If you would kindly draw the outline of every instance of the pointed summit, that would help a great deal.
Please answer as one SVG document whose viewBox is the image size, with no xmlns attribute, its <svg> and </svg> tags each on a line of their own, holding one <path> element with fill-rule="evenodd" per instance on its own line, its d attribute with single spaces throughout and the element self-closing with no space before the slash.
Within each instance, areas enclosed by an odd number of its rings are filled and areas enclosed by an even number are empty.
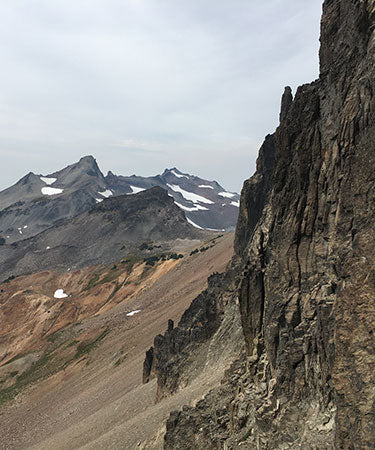
<svg viewBox="0 0 375 450">
<path fill-rule="evenodd" d="M 88 155 L 81 158 L 78 162 L 68 166 L 65 168 L 50 175 L 57 178 L 58 182 L 63 183 L 66 187 L 75 184 L 82 184 L 86 182 L 88 178 L 94 177 L 98 179 L 98 181 L 104 183 L 104 176 L 99 168 L 94 156 Z"/>
<path fill-rule="evenodd" d="M 286 86 L 282 97 L 281 104 L 280 116 L 279 117 L 281 122 L 285 119 L 288 113 L 290 107 L 293 101 L 293 99 L 292 90 L 290 86 Z"/>
</svg>

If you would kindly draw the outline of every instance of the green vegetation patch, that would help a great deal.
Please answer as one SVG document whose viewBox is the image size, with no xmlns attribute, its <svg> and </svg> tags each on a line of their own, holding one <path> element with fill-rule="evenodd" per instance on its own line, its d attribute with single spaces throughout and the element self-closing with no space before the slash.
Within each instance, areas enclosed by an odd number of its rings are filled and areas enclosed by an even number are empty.
<svg viewBox="0 0 375 450">
<path fill-rule="evenodd" d="M 156 262 L 162 261 L 166 261 L 172 259 L 177 260 L 183 258 L 184 256 L 183 254 L 171 253 L 164 253 L 160 254 L 157 254 L 147 257 L 143 260 L 146 264 L 146 266 L 154 266 Z"/>
<path fill-rule="evenodd" d="M 100 276 L 101 275 L 97 273 L 90 279 L 88 283 L 85 287 L 84 290 L 89 290 L 95 287 L 98 283 Z"/>
<path fill-rule="evenodd" d="M 40 359 L 34 362 L 31 367 L 19 376 L 17 378 L 15 384 L 1 391 L 0 392 L 0 405 L 5 402 L 14 398 L 24 388 L 31 383 L 45 379 L 53 375 L 68 366 L 70 362 L 79 358 L 91 352 L 109 332 L 109 329 L 105 329 L 101 334 L 92 341 L 88 342 L 82 342 L 77 346 L 77 350 L 73 357 L 66 362 L 59 358 L 59 353 L 54 352 L 60 347 L 66 344 L 66 348 L 76 345 L 79 341 L 75 340 L 67 344 L 66 340 L 60 344 L 54 345 L 42 355 Z M 47 338 L 53 345 L 60 340 L 64 330 L 53 333 Z M 22 356 L 18 356 L 8 362 L 14 361 Z"/>
<path fill-rule="evenodd" d="M 77 350 L 75 355 L 74 355 L 73 359 L 78 359 L 84 355 L 90 353 L 109 332 L 109 329 L 105 329 L 99 336 L 92 341 L 86 341 L 82 342 L 77 346 Z"/>
<path fill-rule="evenodd" d="M 14 275 L 10 275 L 7 279 L 2 282 L 4 283 L 8 283 L 16 278 Z"/>
</svg>

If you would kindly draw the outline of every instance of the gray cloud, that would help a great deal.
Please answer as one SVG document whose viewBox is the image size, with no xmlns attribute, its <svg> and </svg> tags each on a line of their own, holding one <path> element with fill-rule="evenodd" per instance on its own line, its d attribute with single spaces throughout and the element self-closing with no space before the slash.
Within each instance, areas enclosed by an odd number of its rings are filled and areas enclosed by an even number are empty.
<svg viewBox="0 0 375 450">
<path fill-rule="evenodd" d="M 149 175 L 158 173 L 166 167 L 176 166 L 184 171 L 219 180 L 227 189 L 239 190 L 244 179 L 249 177 L 253 171 L 257 152 L 265 134 L 273 131 L 277 124 L 280 98 L 284 86 L 290 84 L 293 88 L 318 76 L 318 43 L 321 0 L 269 0 L 265 2 L 246 0 L 68 0 L 61 1 L 38 0 L 2 0 L 1 5 L 0 52 L 3 69 L 0 73 L 0 150 L 2 173 L 0 188 L 4 188 L 29 171 L 48 173 L 76 160 L 84 154 L 94 154 L 103 169 L 125 174 L 134 173 Z"/>
</svg>

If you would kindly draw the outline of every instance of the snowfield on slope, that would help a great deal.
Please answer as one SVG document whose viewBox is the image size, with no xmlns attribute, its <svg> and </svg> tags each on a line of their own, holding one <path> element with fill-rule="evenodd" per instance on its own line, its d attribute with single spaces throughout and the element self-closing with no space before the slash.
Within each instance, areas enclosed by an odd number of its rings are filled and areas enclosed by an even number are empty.
<svg viewBox="0 0 375 450">
<path fill-rule="evenodd" d="M 171 173 L 178 178 L 185 178 L 189 179 L 189 177 L 187 175 L 179 174 L 173 170 L 171 170 Z"/>
<path fill-rule="evenodd" d="M 218 193 L 218 195 L 224 197 L 229 198 L 231 198 L 235 197 L 236 194 L 231 193 L 227 192 L 222 192 Z"/>
<path fill-rule="evenodd" d="M 187 216 L 186 218 L 187 222 L 196 228 L 203 230 L 203 228 L 196 224 L 190 219 Z"/>
<path fill-rule="evenodd" d="M 97 192 L 101 195 L 107 198 L 113 195 L 112 191 L 107 189 L 108 190 L 106 190 L 102 192 Z"/>
<path fill-rule="evenodd" d="M 42 181 L 48 185 L 50 185 L 54 183 L 55 181 L 56 183 L 57 178 L 47 177 L 41 177 L 43 176 L 40 177 L 41 181 Z"/>
<path fill-rule="evenodd" d="M 147 190 L 144 188 L 142 188 L 130 185 L 130 189 L 131 188 L 133 192 L 127 195 L 136 194 L 138 193 Z"/>
<path fill-rule="evenodd" d="M 180 186 L 176 185 L 167 184 L 168 187 L 175 192 L 180 193 L 185 199 L 190 201 L 194 203 L 198 202 L 203 203 L 210 204 L 214 204 L 214 202 L 206 198 L 188 191 L 183 190 Z"/>
<path fill-rule="evenodd" d="M 192 211 L 205 210 L 209 210 L 209 209 L 198 204 L 194 204 L 194 207 L 187 207 L 175 201 L 174 203 L 181 209 L 185 211 L 192 212 Z"/>
<path fill-rule="evenodd" d="M 57 289 L 54 294 L 54 298 L 60 299 L 68 297 L 68 295 L 62 290 L 64 289 Z"/>
<path fill-rule="evenodd" d="M 41 190 L 42 194 L 45 195 L 55 195 L 59 194 L 63 192 L 63 189 L 48 187 L 43 187 Z"/>
</svg>

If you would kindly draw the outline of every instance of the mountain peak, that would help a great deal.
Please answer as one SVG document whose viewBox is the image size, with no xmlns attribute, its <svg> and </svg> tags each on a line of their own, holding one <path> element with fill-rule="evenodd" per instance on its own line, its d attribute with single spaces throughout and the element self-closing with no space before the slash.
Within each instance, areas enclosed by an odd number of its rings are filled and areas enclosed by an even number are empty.
<svg viewBox="0 0 375 450">
<path fill-rule="evenodd" d="M 189 175 L 180 171 L 178 168 L 174 167 L 169 169 L 167 168 L 164 170 L 163 175 L 167 175 L 171 174 L 178 178 L 189 178 Z"/>
<path fill-rule="evenodd" d="M 59 171 L 58 171 L 51 175 L 54 176 L 64 183 L 69 185 L 78 181 L 83 182 L 86 177 L 93 177 L 97 178 L 101 181 L 104 181 L 104 177 L 99 167 L 95 158 L 91 155 L 88 155 L 81 158 L 78 162 L 74 163 Z"/>
<path fill-rule="evenodd" d="M 100 170 L 96 160 L 92 155 L 88 155 L 81 158 L 76 165 L 77 166 L 84 168 L 85 171 L 90 175 L 92 174 L 86 171 L 88 170 L 92 170 L 93 171 L 92 175 L 99 175 L 99 173 L 102 177 L 103 175 Z"/>
</svg>

